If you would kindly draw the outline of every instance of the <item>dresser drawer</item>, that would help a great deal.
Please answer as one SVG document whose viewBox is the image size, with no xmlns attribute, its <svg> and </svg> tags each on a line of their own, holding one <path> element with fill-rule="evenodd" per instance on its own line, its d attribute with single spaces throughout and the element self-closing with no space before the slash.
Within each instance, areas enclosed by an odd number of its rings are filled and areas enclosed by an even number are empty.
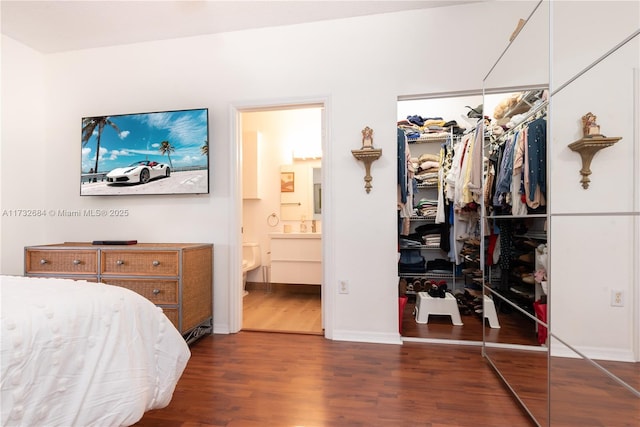
<svg viewBox="0 0 640 427">
<path fill-rule="evenodd" d="M 94 250 L 47 250 L 27 249 L 25 259 L 25 274 L 32 274 L 42 273 L 63 275 L 66 274 L 97 274 L 97 266 L 98 252 Z"/>
<path fill-rule="evenodd" d="M 178 251 L 137 251 L 115 250 L 103 250 L 101 258 L 101 274 L 106 275 L 112 274 L 117 275 L 160 276 L 179 276 L 179 255 Z"/>
<path fill-rule="evenodd" d="M 111 285 L 123 287 L 131 290 L 143 296 L 148 299 L 156 305 L 167 304 L 178 304 L 179 285 L 177 280 L 149 279 L 124 279 L 103 277 L 101 282 Z"/>
</svg>

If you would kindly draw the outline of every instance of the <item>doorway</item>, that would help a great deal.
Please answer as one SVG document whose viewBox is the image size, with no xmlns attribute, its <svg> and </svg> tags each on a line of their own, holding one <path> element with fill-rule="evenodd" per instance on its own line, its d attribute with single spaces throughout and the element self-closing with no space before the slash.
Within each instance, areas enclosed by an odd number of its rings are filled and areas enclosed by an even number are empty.
<svg viewBox="0 0 640 427">
<path fill-rule="evenodd" d="M 484 120 L 485 128 L 482 137 L 484 154 L 483 169 L 488 171 L 497 152 L 497 136 L 510 133 L 515 121 L 534 105 L 541 94 L 540 88 L 521 92 L 445 94 L 438 94 L 430 97 L 398 99 L 398 126 L 408 135 L 415 132 L 411 138 L 407 137 L 407 152 L 414 167 L 415 191 L 412 195 L 413 208 L 406 234 L 399 236 L 399 247 L 401 252 L 417 255 L 425 261 L 423 270 L 410 269 L 399 263 L 399 284 L 407 297 L 407 303 L 402 315 L 402 336 L 406 340 L 480 344 L 484 341 L 538 347 L 535 323 L 524 312 L 533 310 L 533 303 L 539 296 L 533 277 L 534 262 L 532 249 L 538 246 L 545 223 L 535 219 L 535 215 L 507 215 L 520 233 L 510 249 L 515 255 L 513 272 L 504 273 L 499 261 L 500 246 L 495 250 L 499 217 L 483 214 L 488 220 L 482 224 L 479 213 L 473 216 L 475 226 L 456 229 L 456 223 L 443 222 L 425 201 L 432 200 L 445 205 L 444 212 L 453 212 L 452 203 L 443 203 L 446 196 L 438 194 L 446 187 L 437 181 L 445 175 L 445 164 L 439 160 L 447 150 L 465 152 L 465 144 L 472 140 L 467 138 L 475 128 L 479 120 Z M 430 301 L 423 295 L 433 289 L 433 282 L 445 285 L 445 295 L 450 293 L 458 307 L 459 321 L 450 315 L 418 315 L 420 302 Z M 484 298 L 485 287 L 504 289 L 511 294 L 522 310 L 513 309 L 500 298 Z M 463 208 L 467 213 L 494 204 L 493 198 L 484 201 L 484 186 L 480 198 Z M 487 260 L 489 252 L 485 250 L 483 262 L 480 253 L 492 238 L 494 243 L 491 260 Z M 428 165 L 429 155 L 437 155 L 435 164 Z M 446 261 L 447 269 L 430 268 L 429 264 L 439 267 Z M 452 243 L 451 235 L 460 236 L 456 245 Z M 433 171 L 438 179 L 434 182 L 429 178 Z M 424 118 L 424 123 L 418 127 L 415 122 Z M 513 109 L 503 107 L 513 103 Z M 443 234 L 447 244 L 442 246 Z M 454 304 L 451 312 L 456 313 Z"/>
<path fill-rule="evenodd" d="M 482 304 L 482 286 L 475 280 L 480 267 L 479 238 L 480 224 L 470 220 L 464 232 L 469 238 L 462 241 L 451 237 L 463 234 L 461 222 L 453 221 L 453 202 L 445 200 L 445 185 L 444 158 L 448 152 L 451 156 L 460 147 L 464 147 L 482 115 L 469 114 L 471 109 L 482 109 L 483 94 L 479 91 L 403 98 L 397 102 L 397 127 L 406 139 L 405 154 L 410 160 L 410 171 L 411 191 L 406 193 L 406 202 L 399 214 L 400 232 L 398 238 L 400 257 L 398 268 L 400 295 L 407 296 L 401 319 L 403 340 L 410 340 L 470 344 L 481 344 L 483 336 L 483 318 L 479 308 Z M 439 304 L 447 308 L 430 315 L 424 305 Z M 464 250 L 465 257 L 458 255 Z"/>
<path fill-rule="evenodd" d="M 313 334 L 323 335 L 322 312 L 322 215 L 317 188 L 321 188 L 322 155 L 324 120 L 324 105 L 308 104 L 260 107 L 239 111 L 239 130 L 241 152 L 239 168 L 242 185 L 241 222 L 241 235 L 239 240 L 243 247 L 242 296 L 240 300 L 241 320 L 240 329 L 245 330 Z M 252 253 L 257 254 L 258 262 L 245 268 Z"/>
</svg>

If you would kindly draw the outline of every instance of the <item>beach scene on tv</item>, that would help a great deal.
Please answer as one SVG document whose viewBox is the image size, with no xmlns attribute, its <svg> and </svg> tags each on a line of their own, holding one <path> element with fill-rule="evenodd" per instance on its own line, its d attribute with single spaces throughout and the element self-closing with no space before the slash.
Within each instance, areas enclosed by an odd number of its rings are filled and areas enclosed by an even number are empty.
<svg viewBox="0 0 640 427">
<path fill-rule="evenodd" d="M 208 160 L 208 109 L 203 109 L 185 110 L 106 116 L 86 117 L 82 119 L 82 142 L 81 195 L 177 194 L 200 194 L 209 192 Z"/>
</svg>

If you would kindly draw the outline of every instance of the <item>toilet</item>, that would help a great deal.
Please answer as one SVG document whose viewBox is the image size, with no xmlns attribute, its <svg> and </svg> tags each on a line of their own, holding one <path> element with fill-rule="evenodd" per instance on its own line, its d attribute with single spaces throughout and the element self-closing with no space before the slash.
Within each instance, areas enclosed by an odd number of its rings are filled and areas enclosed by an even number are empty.
<svg viewBox="0 0 640 427">
<path fill-rule="evenodd" d="M 249 293 L 246 290 L 246 283 L 247 273 L 260 267 L 261 265 L 261 256 L 260 245 L 257 243 L 243 243 L 242 262 L 243 291 L 243 296 L 245 296 Z"/>
</svg>

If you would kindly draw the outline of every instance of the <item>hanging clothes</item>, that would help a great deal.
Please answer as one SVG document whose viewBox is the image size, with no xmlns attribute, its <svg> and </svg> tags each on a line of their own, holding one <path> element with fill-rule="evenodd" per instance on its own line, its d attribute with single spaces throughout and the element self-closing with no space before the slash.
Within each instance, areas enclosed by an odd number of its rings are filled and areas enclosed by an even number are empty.
<svg viewBox="0 0 640 427">
<path fill-rule="evenodd" d="M 414 172 L 411 160 L 411 155 L 406 135 L 404 129 L 397 128 L 397 146 L 398 192 L 397 211 L 398 209 L 398 231 L 400 235 L 408 235 L 410 228 L 410 218 L 412 214 L 413 198 L 413 174 Z"/>
<path fill-rule="evenodd" d="M 517 130 L 505 134 L 501 136 L 502 143 L 493 154 L 497 153 L 499 159 L 495 163 L 495 189 L 492 193 L 491 198 L 492 208 L 496 215 L 505 215 L 524 216 L 528 214 L 545 212 L 546 202 L 546 120 L 543 116 L 528 123 L 522 123 Z"/>
<path fill-rule="evenodd" d="M 519 216 L 526 215 L 528 212 L 524 191 L 524 149 L 529 134 L 525 128 L 522 132 L 519 132 L 516 143 L 513 167 L 511 189 L 511 209 L 512 215 Z"/>
<path fill-rule="evenodd" d="M 476 203 L 480 203 L 480 196 L 482 193 L 483 165 L 482 158 L 483 160 L 484 125 L 484 121 L 480 120 L 474 133 L 473 148 L 472 147 L 469 177 L 467 187 L 469 197 L 469 201 L 467 203 L 475 202 Z"/>
<path fill-rule="evenodd" d="M 546 120 L 543 118 L 539 118 L 528 124 L 528 135 L 525 147 L 525 162 L 527 166 L 527 171 L 524 175 L 526 199 L 528 207 L 535 210 L 546 205 Z"/>
</svg>

